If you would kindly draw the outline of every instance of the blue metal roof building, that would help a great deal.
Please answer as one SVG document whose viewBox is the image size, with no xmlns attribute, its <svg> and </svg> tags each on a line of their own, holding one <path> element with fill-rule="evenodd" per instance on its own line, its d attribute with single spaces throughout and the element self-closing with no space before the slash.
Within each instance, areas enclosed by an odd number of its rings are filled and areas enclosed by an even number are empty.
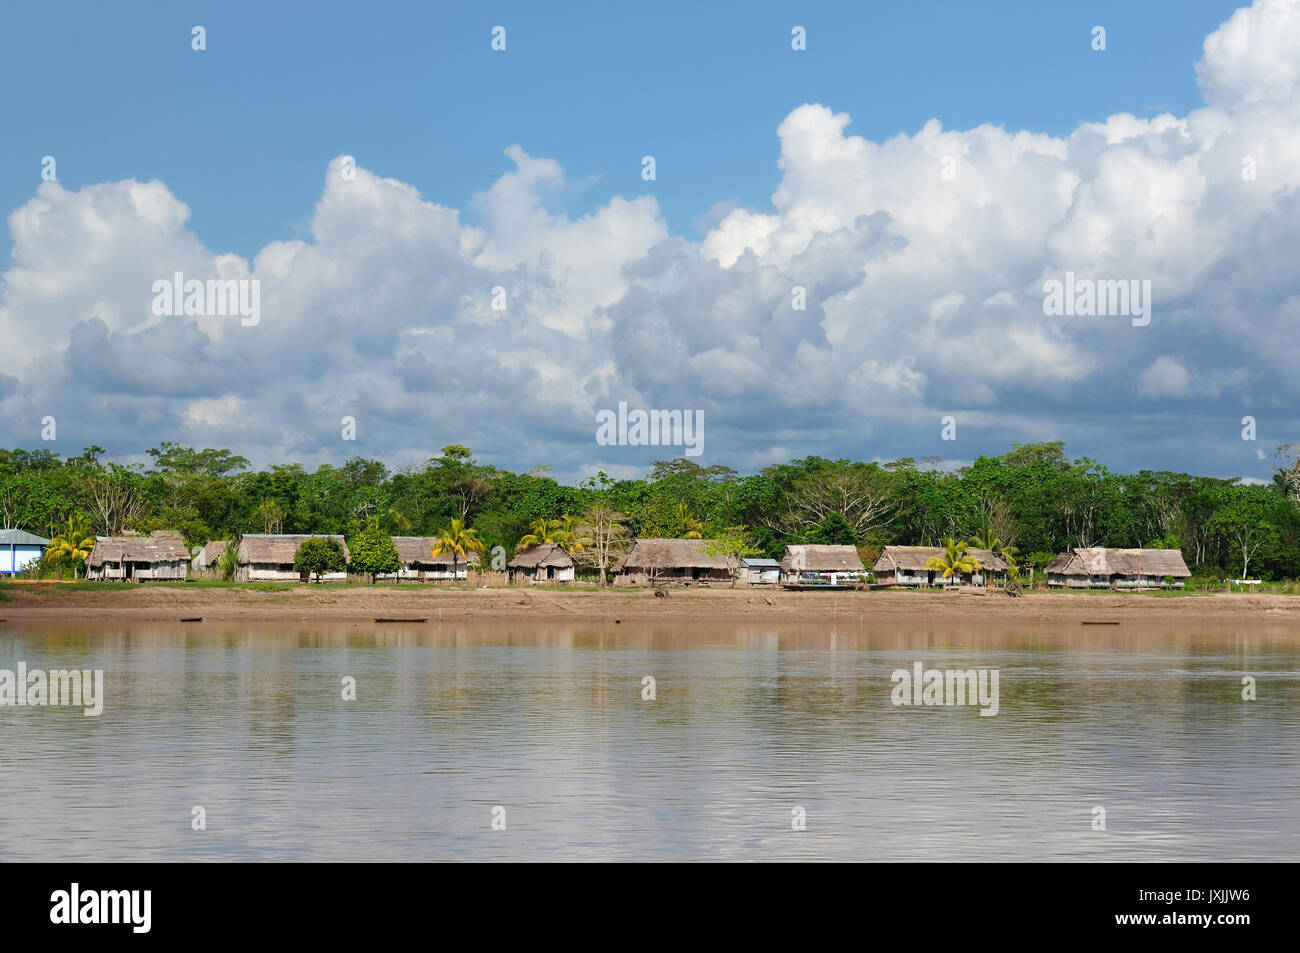
<svg viewBox="0 0 1300 953">
<path fill-rule="evenodd" d="M 775 585 L 779 582 L 780 570 L 780 564 L 775 560 L 766 558 L 750 557 L 741 558 L 741 580 L 752 585 Z"/>
<path fill-rule="evenodd" d="M 15 529 L 0 530 L 0 574 L 11 575 L 21 572 L 41 558 L 50 541 L 41 537 Z"/>
</svg>

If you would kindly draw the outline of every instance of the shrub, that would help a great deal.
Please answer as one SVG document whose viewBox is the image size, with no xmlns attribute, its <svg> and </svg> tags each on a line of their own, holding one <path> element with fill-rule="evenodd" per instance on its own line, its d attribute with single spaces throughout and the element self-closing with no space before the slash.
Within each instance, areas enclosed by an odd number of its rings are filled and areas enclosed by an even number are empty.
<svg viewBox="0 0 1300 953">
<path fill-rule="evenodd" d="M 238 572 L 240 564 L 238 552 L 241 540 L 237 537 L 229 541 L 226 547 L 216 561 L 214 567 L 222 580 L 233 580 Z"/>
<path fill-rule="evenodd" d="M 295 555 L 294 567 L 297 572 L 315 576 L 318 583 L 324 573 L 342 571 L 348 566 L 342 547 L 336 539 L 313 536 L 303 541 Z"/>
<path fill-rule="evenodd" d="M 372 525 L 361 532 L 350 543 L 351 559 L 350 570 L 356 573 L 385 574 L 398 572 L 401 567 L 401 560 L 391 537 L 377 526 Z"/>
</svg>

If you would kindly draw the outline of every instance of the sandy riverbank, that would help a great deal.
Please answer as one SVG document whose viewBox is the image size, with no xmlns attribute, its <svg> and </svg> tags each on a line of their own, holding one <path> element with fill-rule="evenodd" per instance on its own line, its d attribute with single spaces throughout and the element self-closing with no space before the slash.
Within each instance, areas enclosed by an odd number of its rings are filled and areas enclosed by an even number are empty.
<svg viewBox="0 0 1300 953">
<path fill-rule="evenodd" d="M 977 594 L 898 591 L 816 593 L 742 589 L 674 589 L 667 599 L 656 599 L 650 590 L 479 589 L 426 587 L 392 588 L 297 586 L 286 591 L 258 593 L 254 588 L 214 588 L 147 584 L 127 590 L 11 584 L 2 589 L 11 598 L 0 603 L 0 619 L 12 623 L 75 621 L 170 621 L 200 616 L 207 621 L 304 621 L 321 624 L 371 622 L 377 617 L 428 618 L 432 621 L 505 620 L 555 622 L 568 619 L 578 622 L 650 621 L 691 623 L 765 620 L 780 623 L 848 622 L 856 616 L 873 624 L 945 623 L 1076 624 L 1086 620 L 1185 625 L 1189 627 L 1245 625 L 1294 626 L 1300 637 L 1300 596 L 1237 594 L 1123 594 L 1111 592 L 1038 592 L 1014 599 L 1000 593 Z"/>
</svg>

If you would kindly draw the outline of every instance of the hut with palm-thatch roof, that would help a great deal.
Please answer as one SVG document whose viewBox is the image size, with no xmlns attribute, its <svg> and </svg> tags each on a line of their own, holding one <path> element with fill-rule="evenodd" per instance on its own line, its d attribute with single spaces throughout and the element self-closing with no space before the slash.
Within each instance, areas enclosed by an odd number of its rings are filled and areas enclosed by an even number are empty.
<svg viewBox="0 0 1300 953">
<path fill-rule="evenodd" d="M 192 559 L 191 568 L 198 572 L 207 572 L 213 570 L 221 556 L 229 545 L 229 541 L 220 540 L 207 542 Z"/>
<path fill-rule="evenodd" d="M 1046 569 L 1049 587 L 1131 589 L 1182 588 L 1191 574 L 1180 551 L 1175 549 L 1126 549 L 1091 547 L 1074 549 L 1058 556 Z"/>
<path fill-rule="evenodd" d="M 574 582 L 576 575 L 575 560 L 560 546 L 554 542 L 531 545 L 520 551 L 507 564 L 510 582 L 537 584 Z"/>
<path fill-rule="evenodd" d="M 930 558 L 945 558 L 946 551 L 944 547 L 910 546 L 892 546 L 885 546 L 873 567 L 873 572 L 876 582 L 883 585 L 924 586 L 937 586 L 962 584 L 982 586 L 988 573 L 1004 572 L 1009 568 L 1006 560 L 1000 555 L 987 550 L 967 548 L 962 555 L 974 558 L 980 568 L 976 573 L 962 574 L 943 579 L 942 571 L 926 568 Z"/>
<path fill-rule="evenodd" d="M 396 575 L 398 581 L 410 580 L 420 582 L 459 579 L 467 579 L 470 569 L 481 557 L 481 550 L 467 548 L 465 556 L 455 556 L 449 551 L 445 550 L 433 557 L 432 552 L 439 541 L 439 537 L 419 537 L 393 536 L 392 540 L 403 565 Z"/>
<path fill-rule="evenodd" d="M 148 536 L 128 532 L 120 536 L 99 538 L 87 561 L 87 579 L 94 580 L 144 581 L 155 580 L 183 581 L 187 578 L 190 556 L 180 532 L 169 530 L 156 530 Z"/>
<path fill-rule="evenodd" d="M 787 547 L 780 564 L 783 583 L 787 585 L 836 587 L 857 585 L 861 582 L 865 573 L 865 568 L 855 546 L 849 545 L 792 544 Z"/>
<path fill-rule="evenodd" d="M 300 534 L 247 534 L 242 537 L 239 548 L 240 569 L 237 577 L 244 581 L 306 581 L 307 574 L 298 572 L 293 566 L 299 546 L 312 536 Z M 321 581 L 336 582 L 347 582 L 346 570 L 322 574 Z M 344 539 L 341 535 L 327 535 L 323 537 L 336 540 L 341 546 L 345 559 L 350 559 L 350 554 Z"/>
<path fill-rule="evenodd" d="M 731 567 L 725 556 L 709 554 L 706 550 L 708 541 L 701 539 L 637 539 L 627 554 L 615 565 L 615 585 L 643 585 L 670 582 L 681 584 L 703 584 L 732 581 Z"/>
</svg>

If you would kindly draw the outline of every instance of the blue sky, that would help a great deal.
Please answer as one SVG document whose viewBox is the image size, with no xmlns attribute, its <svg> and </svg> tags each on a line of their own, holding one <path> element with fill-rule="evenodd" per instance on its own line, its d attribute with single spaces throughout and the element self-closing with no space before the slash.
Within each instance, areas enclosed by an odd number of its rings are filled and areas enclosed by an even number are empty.
<svg viewBox="0 0 1300 953">
<path fill-rule="evenodd" d="M 0 78 L 7 93 L 0 130 L 0 204 L 9 225 L 0 264 L 0 446 L 40 446 L 43 418 L 56 417 L 62 454 L 95 442 L 127 461 L 162 440 L 232 448 L 262 465 L 287 459 L 320 464 L 362 453 L 400 467 L 456 441 L 501 467 L 551 465 L 558 476 L 639 475 L 674 450 L 598 444 L 595 415 L 618 405 L 705 412 L 704 462 L 748 470 L 811 453 L 867 459 L 936 456 L 955 466 L 1020 441 L 1055 440 L 1118 469 L 1166 468 L 1267 480 L 1273 446 L 1300 438 L 1300 339 L 1300 0 L 996 3 L 175 4 L 7 5 L 0 14 Z M 1153 283 L 1155 320 L 1140 328 L 1123 318 L 1045 316 L 1043 285 L 1065 275 Z M 254 328 L 214 315 L 159 315 L 151 286 L 176 273 L 260 282 L 263 318 Z M 42 156 L 55 157 L 58 181 L 41 181 Z M 807 29 L 807 51 L 790 50 L 793 26 Z M 1242 440 L 1242 417 L 1257 418 L 1258 440 Z M 507 51 L 489 47 L 495 25 L 506 27 Z M 356 441 L 341 442 L 342 418 L 356 418 Z M 206 51 L 191 50 L 193 25 L 206 28 Z M 655 156 L 656 180 L 641 179 L 643 155 Z M 946 415 L 958 421 L 956 441 L 940 437 Z M 1095 25 L 1106 28 L 1106 51 L 1092 49 Z M 494 287 L 508 293 L 505 311 L 490 306 Z"/>
<path fill-rule="evenodd" d="M 674 233 L 695 237 L 697 220 L 721 200 L 766 209 L 778 180 L 776 124 L 802 102 L 820 102 L 853 116 L 852 132 L 878 142 L 937 117 L 947 129 L 990 123 L 1057 134 L 1117 112 L 1185 114 L 1201 102 L 1192 68 L 1205 35 L 1232 13 L 1235 3 L 1216 0 L 1088 2 L 733 3 L 658 2 L 647 4 L 605 2 L 460 4 L 72 3 L 56 18 L 41 4 L 6 4 L 0 62 L 6 97 L 5 147 L 0 153 L 0 209 L 13 210 L 33 195 L 43 155 L 54 155 L 65 187 L 129 178 L 162 180 L 193 209 L 192 227 L 210 248 L 250 256 L 272 239 L 304 230 L 329 159 L 347 152 L 372 171 L 413 184 L 427 200 L 459 208 L 510 166 L 502 151 L 512 143 L 562 162 L 573 185 L 547 197 L 549 206 L 578 216 L 615 195 L 654 194 Z M 808 50 L 791 56 L 790 29 L 798 23 L 808 30 Z M 1106 55 L 1093 54 L 1089 30 L 1098 23 L 1107 27 Z M 508 29 L 505 54 L 490 51 L 490 29 L 499 23 Z M 640 158 L 649 153 L 658 161 L 657 181 L 640 180 Z M 190 28 L 199 23 L 207 29 L 207 51 L 190 50 Z"/>
</svg>

